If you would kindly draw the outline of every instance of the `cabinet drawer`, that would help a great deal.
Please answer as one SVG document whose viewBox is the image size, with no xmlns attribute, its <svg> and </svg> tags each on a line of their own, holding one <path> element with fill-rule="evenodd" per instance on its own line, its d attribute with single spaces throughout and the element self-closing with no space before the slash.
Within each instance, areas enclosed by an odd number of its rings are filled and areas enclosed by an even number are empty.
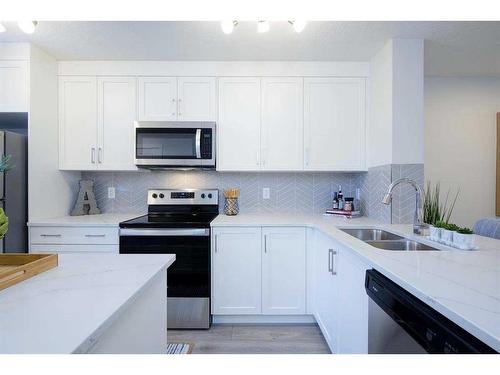
<svg viewBox="0 0 500 375">
<path fill-rule="evenodd" d="M 30 227 L 30 243 L 33 244 L 115 244 L 115 245 L 119 244 L 119 231 L 118 227 Z"/>
<path fill-rule="evenodd" d="M 72 253 L 77 254 L 86 253 L 90 254 L 95 253 L 119 253 L 119 245 L 60 245 L 38 244 L 30 244 L 30 253 L 66 253 L 68 254 Z"/>
</svg>

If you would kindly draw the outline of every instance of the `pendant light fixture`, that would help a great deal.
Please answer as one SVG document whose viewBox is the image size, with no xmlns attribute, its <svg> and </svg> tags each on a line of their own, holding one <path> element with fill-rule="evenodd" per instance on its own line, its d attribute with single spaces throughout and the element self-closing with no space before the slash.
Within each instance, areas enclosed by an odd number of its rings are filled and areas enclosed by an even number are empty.
<svg viewBox="0 0 500 375">
<path fill-rule="evenodd" d="M 28 34 L 33 34 L 38 24 L 38 22 L 36 21 L 19 21 L 18 23 L 18 27 L 24 32 Z"/>
<path fill-rule="evenodd" d="M 305 28 L 307 23 L 306 21 L 301 21 L 295 20 L 297 21 L 289 21 L 293 28 L 297 33 L 301 33 Z"/>
<path fill-rule="evenodd" d="M 229 21 L 225 20 L 227 21 L 221 21 L 221 27 L 222 31 L 226 34 L 231 34 L 234 30 L 234 29 L 238 24 L 238 22 L 236 21 Z"/>
<path fill-rule="evenodd" d="M 270 27 L 270 25 L 268 21 L 258 21 L 257 26 L 257 32 L 260 33 L 265 33 L 269 31 Z"/>
</svg>

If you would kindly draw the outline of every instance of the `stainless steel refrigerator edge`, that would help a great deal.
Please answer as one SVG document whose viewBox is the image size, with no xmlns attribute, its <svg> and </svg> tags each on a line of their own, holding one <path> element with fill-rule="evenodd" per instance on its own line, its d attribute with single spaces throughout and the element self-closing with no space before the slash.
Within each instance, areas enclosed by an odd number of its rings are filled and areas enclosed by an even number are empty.
<svg viewBox="0 0 500 375">
<path fill-rule="evenodd" d="M 15 167 L 10 170 L 0 174 L 0 205 L 4 210 L 9 218 L 9 229 L 4 239 L 0 241 L 0 252 L 18 253 L 27 252 L 28 247 L 27 224 L 27 212 L 28 208 L 27 203 L 27 136 L 7 131 L 0 131 L 0 155 L 12 155 L 10 164 Z"/>
</svg>

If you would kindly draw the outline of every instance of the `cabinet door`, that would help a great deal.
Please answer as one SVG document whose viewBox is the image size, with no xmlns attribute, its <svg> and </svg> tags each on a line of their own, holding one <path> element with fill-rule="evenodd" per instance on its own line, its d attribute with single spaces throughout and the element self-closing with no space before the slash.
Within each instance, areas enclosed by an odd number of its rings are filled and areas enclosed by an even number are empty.
<svg viewBox="0 0 500 375">
<path fill-rule="evenodd" d="M 0 61 L 0 112 L 28 112 L 28 97 L 27 72 L 28 70 L 26 61 Z"/>
<path fill-rule="evenodd" d="M 260 115 L 261 107 L 260 78 L 236 78 L 220 78 L 219 83 L 219 106 L 218 141 L 218 171 L 251 171 L 260 170 Z"/>
<path fill-rule="evenodd" d="M 211 77 L 183 77 L 178 79 L 178 121 L 215 121 L 216 119 L 215 101 L 216 97 L 215 88 L 215 78 Z"/>
<path fill-rule="evenodd" d="M 170 121 L 177 120 L 177 78 L 173 77 L 143 77 L 138 79 L 138 100 L 139 120 L 144 121 Z"/>
<path fill-rule="evenodd" d="M 311 78 L 304 81 L 304 118 L 305 154 L 305 169 L 321 171 L 352 170 L 362 170 L 366 168 L 365 161 L 365 78 Z"/>
<path fill-rule="evenodd" d="M 72 77 L 66 76 L 59 79 L 59 147 L 60 169 L 73 170 L 91 170 L 97 168 L 97 82 L 96 77 Z"/>
<path fill-rule="evenodd" d="M 285 170 L 290 171 L 303 170 L 303 78 L 262 78 L 262 124 L 261 128 L 262 140 L 262 170 Z"/>
<path fill-rule="evenodd" d="M 338 281 L 335 274 L 335 251 L 333 243 L 329 238 L 316 231 L 315 268 L 315 287 L 316 291 L 315 296 L 315 317 L 325 338 L 332 352 L 336 352 L 337 348 L 337 327 Z"/>
<path fill-rule="evenodd" d="M 347 250 L 340 248 L 339 251 L 337 273 L 339 279 L 338 298 L 338 325 L 337 352 L 341 354 L 368 354 L 368 297 L 365 290 L 364 283 L 367 266 L 363 263 Z"/>
<path fill-rule="evenodd" d="M 212 255 L 213 295 L 212 301 L 214 314 L 261 314 L 261 228 L 215 228 L 214 233 L 214 239 Z"/>
<path fill-rule="evenodd" d="M 136 118 L 136 79 L 128 77 L 106 77 L 98 79 L 98 132 L 99 138 L 97 155 L 98 163 L 99 170 L 135 170 L 134 159 L 134 121 Z"/>
<path fill-rule="evenodd" d="M 305 314 L 306 300 L 306 275 L 305 228 L 262 228 L 263 242 L 262 267 L 262 308 L 263 314 L 275 315 L 280 314 Z"/>
</svg>

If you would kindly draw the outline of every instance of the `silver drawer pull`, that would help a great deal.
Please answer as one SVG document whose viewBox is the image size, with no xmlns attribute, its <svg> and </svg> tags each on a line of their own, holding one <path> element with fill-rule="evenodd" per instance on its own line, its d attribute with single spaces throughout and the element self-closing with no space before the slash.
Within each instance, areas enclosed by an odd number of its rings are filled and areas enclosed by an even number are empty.
<svg viewBox="0 0 500 375">
<path fill-rule="evenodd" d="M 44 237 L 60 237 L 63 235 L 59 234 L 42 234 L 39 236 Z"/>
<path fill-rule="evenodd" d="M 104 237 L 107 235 L 103 234 L 86 234 L 85 237 Z"/>
</svg>

